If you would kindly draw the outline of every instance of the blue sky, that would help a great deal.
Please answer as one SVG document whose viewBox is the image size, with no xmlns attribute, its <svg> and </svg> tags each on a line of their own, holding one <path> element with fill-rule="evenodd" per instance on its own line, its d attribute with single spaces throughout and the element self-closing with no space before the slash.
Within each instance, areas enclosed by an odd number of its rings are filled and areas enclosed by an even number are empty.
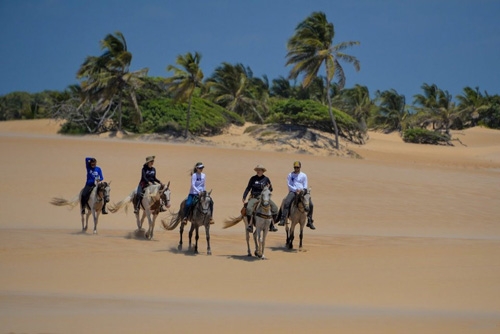
<svg viewBox="0 0 500 334">
<path fill-rule="evenodd" d="M 68 85 L 78 83 L 75 74 L 87 55 L 97 56 L 101 54 L 100 41 L 109 33 L 122 32 L 133 55 L 131 70 L 149 67 L 149 75 L 166 77 L 172 74 L 165 69 L 170 64 L 175 64 L 176 55 L 199 51 L 202 55 L 201 65 L 206 78 L 223 62 L 249 66 L 257 78 L 267 74 L 269 80 L 288 75 L 290 67 L 285 67 L 286 44 L 298 23 L 315 11 L 323 11 L 335 27 L 334 44 L 344 41 L 360 41 L 360 45 L 345 51 L 358 58 L 362 69 L 357 73 L 349 63 L 343 65 L 347 78 L 346 88 L 358 84 L 367 86 L 372 96 L 376 90 L 395 89 L 411 102 L 415 94 L 420 94 L 422 83 L 435 84 L 456 96 L 467 86 L 476 87 L 491 94 L 500 94 L 500 0 L 227 0 L 84 0 L 0 0 L 0 96 L 15 91 L 39 92 L 45 90 L 64 90 Z"/>
</svg>

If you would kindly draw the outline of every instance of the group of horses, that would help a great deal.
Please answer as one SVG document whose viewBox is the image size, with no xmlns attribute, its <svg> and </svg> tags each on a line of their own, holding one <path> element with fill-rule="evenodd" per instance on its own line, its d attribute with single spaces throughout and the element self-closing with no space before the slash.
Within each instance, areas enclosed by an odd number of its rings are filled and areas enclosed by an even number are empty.
<svg viewBox="0 0 500 334">
<path fill-rule="evenodd" d="M 171 191 L 170 182 L 166 185 L 160 184 L 150 185 L 145 190 L 141 199 L 137 198 L 136 188 L 126 197 L 117 203 L 109 205 L 109 211 L 114 214 L 124 207 L 126 213 L 129 205 L 139 199 L 142 212 L 142 218 L 140 214 L 141 210 L 135 211 L 137 227 L 139 231 L 144 231 L 143 227 L 144 219 L 148 219 L 149 226 L 144 235 L 150 241 L 153 237 L 155 222 L 160 212 L 166 211 L 170 206 Z M 266 237 L 273 218 L 270 205 L 271 191 L 265 186 L 256 205 L 252 221 L 248 221 L 245 206 L 241 209 L 241 214 L 237 217 L 230 218 L 224 221 L 223 228 L 229 228 L 244 220 L 248 256 L 252 256 L 250 248 L 250 233 L 253 234 L 255 245 L 254 255 L 265 260 L 264 250 Z M 189 241 L 189 249 L 193 249 L 194 253 L 198 253 L 199 227 L 205 227 L 207 246 L 207 255 L 211 255 L 210 238 L 210 221 L 212 217 L 211 205 L 212 203 L 211 192 L 203 191 L 189 210 L 187 220 L 192 224 L 188 233 Z M 310 199 L 310 189 L 298 193 L 291 205 L 288 217 L 285 218 L 286 240 L 286 247 L 293 250 L 294 233 L 296 226 L 300 226 L 300 236 L 299 248 L 302 248 L 303 236 L 303 230 L 306 225 Z M 97 226 L 99 217 L 105 204 L 110 201 L 110 183 L 101 182 L 94 187 L 81 214 L 82 232 L 87 231 L 89 219 L 92 215 L 94 222 L 93 234 L 97 234 Z M 167 230 L 173 230 L 179 225 L 180 239 L 177 250 L 182 250 L 183 244 L 183 234 L 185 223 L 182 219 L 186 200 L 182 200 L 178 213 L 172 213 L 169 221 L 162 219 L 162 226 Z M 50 203 L 57 206 L 68 206 L 73 207 L 80 204 L 81 192 L 71 200 L 60 198 L 53 198 Z M 281 220 L 283 202 L 275 223 Z M 255 230 L 251 232 L 247 231 L 250 224 L 255 225 Z M 192 240 L 193 232 L 195 236 L 195 242 L 193 247 Z"/>
</svg>

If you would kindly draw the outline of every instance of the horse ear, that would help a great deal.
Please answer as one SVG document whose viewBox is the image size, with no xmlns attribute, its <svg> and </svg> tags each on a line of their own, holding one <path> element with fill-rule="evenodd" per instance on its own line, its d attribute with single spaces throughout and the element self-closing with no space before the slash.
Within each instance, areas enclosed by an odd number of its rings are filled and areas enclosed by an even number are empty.
<svg viewBox="0 0 500 334">
<path fill-rule="evenodd" d="M 168 189 L 170 184 L 170 180 L 167 184 L 166 189 Z"/>
<path fill-rule="evenodd" d="M 208 194 L 210 197 L 212 190 L 212 189 L 211 189 Z"/>
</svg>

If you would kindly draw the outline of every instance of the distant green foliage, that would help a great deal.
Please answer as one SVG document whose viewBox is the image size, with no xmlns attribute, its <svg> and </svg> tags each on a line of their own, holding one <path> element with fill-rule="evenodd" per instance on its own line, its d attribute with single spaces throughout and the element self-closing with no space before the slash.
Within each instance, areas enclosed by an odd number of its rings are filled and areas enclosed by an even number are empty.
<svg viewBox="0 0 500 334">
<path fill-rule="evenodd" d="M 83 135 L 88 133 L 87 129 L 81 125 L 71 122 L 65 122 L 61 127 L 58 132 L 58 133 L 62 134 L 75 135 Z"/>
<path fill-rule="evenodd" d="M 438 131 L 431 131 L 426 129 L 418 128 L 411 128 L 413 129 L 408 129 L 403 132 L 403 141 L 410 143 L 428 144 L 432 144 L 436 145 L 441 144 L 449 144 L 450 139 L 451 139 L 449 135 L 442 133 Z"/>
<path fill-rule="evenodd" d="M 163 98 L 165 99 L 159 99 L 143 101 L 140 106 L 143 114 L 143 122 L 139 127 L 138 131 L 142 133 L 163 132 L 169 130 L 181 131 L 186 126 L 186 117 L 187 103 L 174 103 L 172 99 Z M 191 109 L 191 118 L 189 128 L 189 132 L 195 135 L 212 135 L 220 133 L 223 129 L 231 124 L 244 125 L 244 119 L 240 116 L 206 100 L 197 97 L 193 97 Z"/>
<path fill-rule="evenodd" d="M 283 100 L 272 100 L 270 103 L 270 115 L 265 122 L 270 123 L 286 123 L 304 126 L 327 132 L 332 132 L 332 123 L 328 111 L 328 107 L 315 101 L 309 100 L 281 99 Z M 359 131 L 358 122 L 353 118 L 347 114 L 337 109 L 332 108 L 333 113 L 341 134 L 351 137 Z"/>
</svg>

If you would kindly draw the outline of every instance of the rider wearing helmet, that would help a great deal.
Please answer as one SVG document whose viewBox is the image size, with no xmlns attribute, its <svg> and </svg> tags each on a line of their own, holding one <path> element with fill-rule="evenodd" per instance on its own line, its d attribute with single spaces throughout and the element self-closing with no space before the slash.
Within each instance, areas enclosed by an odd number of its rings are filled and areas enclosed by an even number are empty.
<svg viewBox="0 0 500 334">
<path fill-rule="evenodd" d="M 81 215 L 85 214 L 85 209 L 91 193 L 95 186 L 104 180 L 101 168 L 95 164 L 97 163 L 96 158 L 90 157 L 85 157 L 86 173 L 86 183 L 84 187 L 81 192 Z M 106 203 L 104 203 L 102 209 L 102 214 L 107 214 L 106 207 L 105 208 Z"/>
</svg>

